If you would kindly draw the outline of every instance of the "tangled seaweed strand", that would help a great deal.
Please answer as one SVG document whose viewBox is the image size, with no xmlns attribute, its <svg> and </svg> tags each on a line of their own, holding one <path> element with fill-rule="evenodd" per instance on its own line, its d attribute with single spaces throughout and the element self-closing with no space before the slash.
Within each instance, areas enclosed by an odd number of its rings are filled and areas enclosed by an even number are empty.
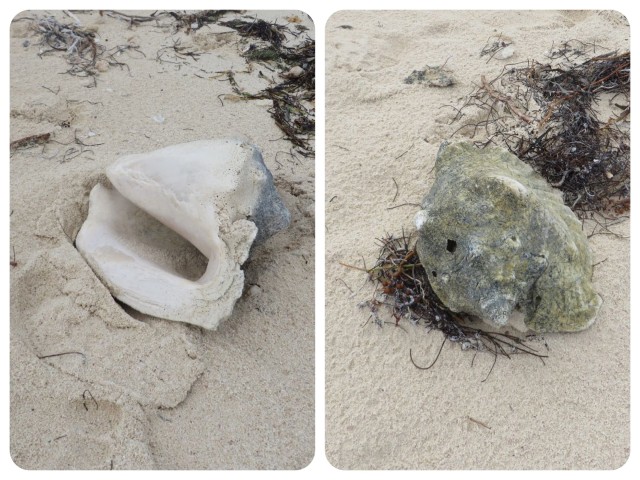
<svg viewBox="0 0 640 480">
<path fill-rule="evenodd" d="M 284 32 L 288 30 L 286 26 L 280 25 L 276 23 L 270 23 L 260 19 L 255 19 L 251 21 L 247 21 L 238 19 L 234 19 L 226 22 L 220 22 L 221 25 L 231 28 L 237 31 L 241 36 L 258 38 L 276 47 L 280 47 L 286 39 Z"/>
<path fill-rule="evenodd" d="M 285 137 L 298 147 L 303 150 L 303 154 L 309 155 L 313 152 L 310 141 L 315 132 L 315 113 L 302 102 L 313 102 L 315 98 L 315 41 L 309 40 L 298 47 L 284 51 L 281 57 L 288 67 L 297 66 L 303 66 L 303 73 L 295 78 L 290 78 L 274 87 L 265 90 L 265 95 L 273 101 L 273 107 L 269 110 L 279 128 L 285 133 Z"/>
<path fill-rule="evenodd" d="M 294 67 L 302 67 L 302 73 L 294 77 L 288 77 L 284 81 L 255 94 L 241 91 L 235 80 L 232 72 L 227 72 L 227 77 L 235 93 L 245 99 L 270 99 L 273 104 L 269 111 L 276 124 L 284 134 L 285 138 L 292 142 L 303 156 L 312 156 L 314 152 L 311 141 L 315 133 L 315 110 L 307 106 L 315 102 L 315 41 L 308 38 L 296 47 L 288 47 L 284 44 L 287 39 L 286 33 L 298 36 L 286 26 L 254 18 L 250 20 L 234 19 L 226 21 L 219 21 L 220 17 L 227 13 L 237 13 L 237 11 L 216 10 L 193 13 L 188 15 L 171 12 L 172 16 L 188 29 L 195 30 L 208 23 L 216 23 L 235 30 L 240 36 L 259 40 L 259 44 L 253 44 L 241 55 L 249 62 L 274 62 L 282 74 Z"/>
<path fill-rule="evenodd" d="M 315 110 L 306 105 L 312 105 L 315 100 L 315 41 L 309 38 L 296 47 L 286 47 L 279 41 L 264 47 L 256 47 L 250 48 L 242 55 L 249 61 L 275 61 L 281 71 L 285 73 L 294 67 L 299 67 L 303 70 L 300 75 L 293 77 L 288 77 L 283 81 L 256 94 L 243 93 L 230 75 L 229 80 L 235 93 L 247 99 L 269 99 L 274 103 L 269 111 L 276 124 L 284 134 L 286 139 L 292 142 L 303 156 L 312 156 L 314 152 L 311 141 L 315 133 Z M 263 39 L 262 30 L 248 30 L 247 36 L 253 31 L 259 39 Z"/>
<path fill-rule="evenodd" d="M 530 61 L 524 66 L 506 67 L 498 77 L 490 81 L 483 77 L 480 84 L 467 98 L 453 120 L 460 121 L 467 110 L 473 107 L 483 113 L 478 123 L 467 123 L 460 128 L 473 128 L 472 136 L 484 130 L 487 139 L 475 143 L 481 147 L 491 143 L 504 146 L 539 173 L 553 186 L 562 189 L 565 203 L 582 219 L 595 212 L 612 211 L 619 215 L 628 211 L 630 200 L 630 158 L 628 118 L 630 113 L 630 53 L 611 52 L 584 60 L 584 43 L 575 41 L 564 43 L 550 54 L 550 63 Z M 606 93 L 609 106 L 614 113 L 604 121 L 598 107 Z"/>
<path fill-rule="evenodd" d="M 485 351 L 494 355 L 494 362 L 489 373 L 499 356 L 510 358 L 512 354 L 529 354 L 543 359 L 547 357 L 527 345 L 525 340 L 508 333 L 487 331 L 467 325 L 474 320 L 466 314 L 454 313 L 442 304 L 434 292 L 429 282 L 427 273 L 421 263 L 415 249 L 415 242 L 403 232 L 401 236 L 388 235 L 378 241 L 380 245 L 379 257 L 374 266 L 367 270 L 370 279 L 376 286 L 373 299 L 367 303 L 376 322 L 380 327 L 385 323 L 379 315 L 380 306 L 387 306 L 390 310 L 397 326 L 403 318 L 414 324 L 420 324 L 431 330 L 441 331 L 445 337 L 438 356 L 447 340 L 459 344 L 463 350 Z M 419 367 L 412 361 L 417 368 L 428 369 L 434 365 L 438 357 L 428 367 Z"/>
<path fill-rule="evenodd" d="M 78 24 L 65 24 L 60 22 L 52 16 L 41 18 L 29 19 L 32 23 L 32 29 L 41 37 L 40 44 L 49 48 L 42 48 L 38 56 L 46 55 L 52 52 L 64 52 L 70 68 L 64 73 L 79 77 L 91 77 L 94 83 L 88 87 L 96 86 L 97 64 L 99 60 L 105 61 L 110 66 L 116 66 L 122 69 L 130 70 L 127 64 L 117 60 L 116 56 L 126 51 L 130 54 L 136 54 L 138 58 L 146 56 L 135 44 L 117 45 L 110 49 L 95 41 L 96 36 L 94 32 L 84 28 Z M 73 13 L 67 12 L 74 18 Z"/>
<path fill-rule="evenodd" d="M 231 13 L 241 13 L 237 10 L 204 10 L 197 12 L 188 14 L 185 12 L 177 12 L 171 11 L 167 13 L 174 17 L 178 22 L 177 30 L 183 26 L 188 33 L 197 30 L 208 24 L 218 22 L 219 19 L 226 14 Z"/>
<path fill-rule="evenodd" d="M 45 17 L 34 22 L 34 29 L 41 37 L 41 44 L 50 47 L 39 54 L 44 55 L 52 51 L 64 51 L 68 58 L 72 68 L 66 73 L 85 76 L 89 74 L 91 67 L 95 66 L 96 61 L 104 51 L 104 47 L 95 42 L 95 33 L 87 31 L 77 25 L 60 23 L 54 17 Z"/>
</svg>

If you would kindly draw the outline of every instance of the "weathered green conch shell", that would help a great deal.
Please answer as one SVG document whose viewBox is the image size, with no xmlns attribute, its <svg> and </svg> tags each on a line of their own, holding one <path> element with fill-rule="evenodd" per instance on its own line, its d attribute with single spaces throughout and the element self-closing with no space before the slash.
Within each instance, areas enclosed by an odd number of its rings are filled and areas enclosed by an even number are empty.
<svg viewBox="0 0 640 480">
<path fill-rule="evenodd" d="M 415 218 L 419 235 L 417 251 L 435 292 L 443 303 L 453 311 L 469 313 L 497 326 L 504 326 L 515 308 L 524 313 L 526 326 L 537 332 L 573 332 L 588 328 L 595 320 L 601 301 L 591 284 L 592 264 L 588 241 L 582 230 L 580 222 L 571 210 L 563 204 L 561 195 L 527 165 L 506 150 L 497 147 L 479 149 L 468 143 L 441 146 L 436 162 L 436 180 Z"/>
</svg>

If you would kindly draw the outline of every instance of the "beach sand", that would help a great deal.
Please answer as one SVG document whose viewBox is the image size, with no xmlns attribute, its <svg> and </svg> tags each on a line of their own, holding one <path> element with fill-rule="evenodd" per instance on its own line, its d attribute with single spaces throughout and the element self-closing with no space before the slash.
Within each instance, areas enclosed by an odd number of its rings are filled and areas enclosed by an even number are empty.
<svg viewBox="0 0 640 480">
<path fill-rule="evenodd" d="M 409 203 L 419 205 L 434 179 L 432 169 L 440 143 L 448 139 L 460 125 L 449 125 L 455 111 L 445 105 L 458 105 L 483 75 L 494 79 L 506 64 L 535 59 L 543 61 L 546 50 L 574 38 L 602 46 L 596 53 L 629 49 L 629 29 L 625 18 L 612 11 L 336 12 L 328 21 L 326 45 L 326 339 L 326 453 L 331 465 L 341 469 L 614 469 L 624 464 L 629 454 L 629 221 L 611 228 L 623 237 L 597 235 L 590 238 L 595 266 L 593 281 L 604 302 L 593 327 L 578 334 L 546 334 L 532 345 L 549 355 L 545 362 L 529 356 L 499 357 L 489 377 L 493 355 L 461 350 L 459 346 L 447 342 L 436 365 L 428 371 L 416 370 L 409 360 L 409 349 L 418 364 L 427 365 L 436 357 L 443 335 L 404 323 L 403 329 L 367 323 L 370 311 L 357 305 L 371 298 L 373 287 L 363 272 L 340 265 L 373 265 L 378 254 L 377 238 L 414 229 L 412 220 L 418 206 L 389 207 Z M 454 86 L 442 88 L 402 82 L 414 70 L 445 64 L 457 80 Z M 511 40 L 516 53 L 506 61 L 479 56 L 489 38 L 501 34 Z"/>
<path fill-rule="evenodd" d="M 16 257 L 11 270 L 11 456 L 18 466 L 28 469 L 299 469 L 309 464 L 314 452 L 314 158 L 288 154 L 293 147 L 270 117 L 271 100 L 240 100 L 233 92 L 226 76 L 217 72 L 232 70 L 240 87 L 254 94 L 268 85 L 264 77 L 279 77 L 258 63 L 251 73 L 241 53 L 253 40 L 243 39 L 230 28 L 210 25 L 188 33 L 170 17 L 134 26 L 122 18 L 87 11 L 68 15 L 62 12 L 22 12 L 11 24 L 11 142 L 30 136 L 51 134 L 48 142 L 14 150 L 10 160 L 10 241 Z M 115 301 L 72 244 L 86 215 L 89 191 L 96 183 L 105 181 L 105 168 L 121 155 L 145 152 L 177 143 L 230 136 L 247 138 L 261 148 L 278 190 L 293 218 L 290 227 L 256 248 L 245 266 L 245 291 L 230 317 L 216 332 L 143 315 Z M 112 55 L 89 74 L 72 75 L 64 50 L 38 55 L 49 49 L 33 31 L 33 20 L 51 15 L 67 25 L 79 20 Z M 268 21 L 306 25 L 313 37 L 313 24 L 302 12 L 247 12 Z M 166 252 L 184 262 L 193 251 Z"/>
</svg>

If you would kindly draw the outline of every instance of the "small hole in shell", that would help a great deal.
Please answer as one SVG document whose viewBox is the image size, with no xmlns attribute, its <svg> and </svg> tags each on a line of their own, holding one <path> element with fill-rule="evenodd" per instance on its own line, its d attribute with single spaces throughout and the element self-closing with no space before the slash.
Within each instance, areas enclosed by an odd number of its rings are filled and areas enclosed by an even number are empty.
<svg viewBox="0 0 640 480">
<path fill-rule="evenodd" d="M 457 247 L 457 245 L 456 241 L 452 240 L 447 240 L 447 244 L 446 248 L 448 252 L 453 253 L 454 253 Z"/>
</svg>

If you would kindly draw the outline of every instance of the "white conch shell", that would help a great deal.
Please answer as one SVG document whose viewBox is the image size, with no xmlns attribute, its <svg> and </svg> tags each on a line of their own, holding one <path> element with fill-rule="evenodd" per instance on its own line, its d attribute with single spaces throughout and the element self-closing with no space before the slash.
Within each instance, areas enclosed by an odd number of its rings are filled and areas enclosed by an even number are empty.
<svg viewBox="0 0 640 480">
<path fill-rule="evenodd" d="M 244 275 L 240 266 L 247 258 L 254 239 L 262 240 L 288 225 L 290 216 L 273 186 L 271 174 L 266 168 L 257 148 L 239 140 L 206 140 L 171 146 L 153 152 L 126 156 L 118 160 L 107 169 L 107 175 L 116 190 L 97 184 L 90 194 L 89 214 L 76 239 L 76 246 L 98 276 L 115 297 L 139 311 L 161 318 L 185 322 L 212 329 L 231 314 L 235 302 L 242 294 Z M 142 225 L 146 217 L 139 208 L 185 238 L 210 260 L 204 275 L 196 281 L 185 278 L 166 266 L 158 264 L 145 248 L 150 243 L 158 243 L 159 229 Z"/>
</svg>

